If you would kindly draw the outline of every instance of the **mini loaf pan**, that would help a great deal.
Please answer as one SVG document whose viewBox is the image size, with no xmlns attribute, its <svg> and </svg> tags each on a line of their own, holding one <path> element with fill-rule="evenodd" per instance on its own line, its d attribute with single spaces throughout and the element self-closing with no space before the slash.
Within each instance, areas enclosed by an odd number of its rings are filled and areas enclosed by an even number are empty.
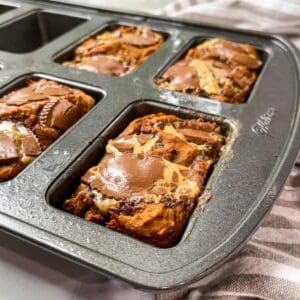
<svg viewBox="0 0 300 300">
<path fill-rule="evenodd" d="M 17 88 L 30 78 L 48 78 L 79 88 L 96 98 L 97 105 L 14 179 L 0 184 L 0 229 L 101 273 L 125 280 L 135 286 L 146 290 L 157 291 L 179 288 L 203 277 L 222 264 L 243 245 L 259 225 L 274 203 L 294 163 L 300 145 L 299 114 L 299 74 L 300 68 L 298 52 L 292 44 L 281 37 L 250 31 L 219 27 L 213 25 L 170 20 L 165 18 L 61 4 L 52 1 L 0 1 L 0 95 Z M 206 202 L 203 209 L 199 204 L 195 209 L 180 241 L 173 248 L 161 249 L 71 215 L 57 208 L 59 204 L 78 182 L 81 175 L 101 158 L 105 144 L 109 138 L 115 137 L 133 118 L 159 111 L 170 113 L 187 118 L 200 116 L 217 122 L 223 126 L 227 133 L 227 142 L 220 159 L 209 178 L 199 202 Z M 170 65 L 184 55 L 190 46 L 212 37 L 222 37 L 233 41 L 249 43 L 259 51 L 263 64 L 256 82 L 246 102 L 239 105 L 218 102 L 207 98 L 164 90 L 155 84 L 155 79 Z M 75 46 L 88 37 L 108 27 L 120 24 L 136 26 L 143 25 L 163 34 L 165 38 L 164 44 L 133 72 L 123 77 L 111 77 L 62 66 L 61 61 L 70 56 Z"/>
</svg>

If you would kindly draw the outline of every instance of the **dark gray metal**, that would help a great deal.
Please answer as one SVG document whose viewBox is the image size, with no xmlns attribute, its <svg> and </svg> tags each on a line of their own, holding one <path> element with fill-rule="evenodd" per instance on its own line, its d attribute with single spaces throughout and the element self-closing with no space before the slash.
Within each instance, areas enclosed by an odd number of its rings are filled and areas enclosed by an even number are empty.
<svg viewBox="0 0 300 300">
<path fill-rule="evenodd" d="M 100 10 L 96 10 L 44 1 L 0 1 L 0 5 L 19 6 L 0 15 L 0 60 L 2 67 L 0 74 L 0 95 L 19 86 L 25 80 L 32 77 L 45 77 L 79 87 L 94 95 L 99 100 L 95 108 L 84 117 L 20 174 L 12 180 L 0 184 L 0 228 L 8 232 L 97 271 L 123 279 L 138 287 L 149 290 L 173 289 L 190 283 L 204 276 L 221 264 L 240 248 L 254 231 L 271 208 L 283 185 L 295 160 L 300 143 L 299 116 L 299 60 L 297 51 L 293 45 L 283 38 L 256 32 L 217 27 L 212 25 L 183 22 L 154 17 Z M 82 173 L 99 159 L 106 139 L 118 133 L 134 117 L 158 110 L 169 111 L 185 115 L 205 115 L 222 123 L 229 128 L 228 144 L 209 181 L 201 199 L 206 200 L 210 198 L 203 211 L 197 206 L 181 240 L 176 246 L 168 249 L 160 249 L 58 210 L 55 206 L 78 180 Z M 184 52 L 193 41 L 215 36 L 223 37 L 241 42 L 248 42 L 260 50 L 264 61 L 263 68 L 247 102 L 240 105 L 221 103 L 203 98 L 163 90 L 155 85 L 153 79 Z M 169 36 L 163 46 L 133 73 L 122 78 L 112 77 L 64 67 L 59 63 L 79 41 L 111 24 L 119 23 L 148 26 Z"/>
</svg>

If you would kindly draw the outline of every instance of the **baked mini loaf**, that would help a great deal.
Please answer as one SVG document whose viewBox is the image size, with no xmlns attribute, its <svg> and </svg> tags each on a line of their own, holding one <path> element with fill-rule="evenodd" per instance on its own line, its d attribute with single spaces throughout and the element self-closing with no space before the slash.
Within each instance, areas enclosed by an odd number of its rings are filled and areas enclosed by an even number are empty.
<svg viewBox="0 0 300 300">
<path fill-rule="evenodd" d="M 75 49 L 73 60 L 64 62 L 64 65 L 74 68 L 82 69 L 92 72 L 101 73 L 110 76 L 123 76 L 132 72 L 139 66 L 155 51 L 160 47 L 163 42 L 163 37 L 162 35 L 144 27 L 137 27 L 119 26 L 116 29 L 104 32 L 88 39 Z"/>
<path fill-rule="evenodd" d="M 222 127 L 214 122 L 206 121 L 202 118 L 194 119 L 182 119 L 176 116 L 157 113 L 136 119 L 116 138 L 109 141 L 106 146 L 106 153 L 97 165 L 92 167 L 81 177 L 81 181 L 76 191 L 62 205 L 64 210 L 93 222 L 101 224 L 111 229 L 119 231 L 159 247 L 170 247 L 177 243 L 184 229 L 188 219 L 204 187 L 207 178 L 213 166 L 219 158 L 221 149 L 225 143 L 226 138 Z"/>
<path fill-rule="evenodd" d="M 19 173 L 27 165 L 87 112 L 93 107 L 95 101 L 92 97 L 77 89 L 51 81 L 44 79 L 38 80 L 29 80 L 24 87 L 9 93 L 0 99 L 0 182 L 10 179 Z"/>
<path fill-rule="evenodd" d="M 222 102 L 235 103 L 241 103 L 245 101 L 257 77 L 257 70 L 261 67 L 262 63 L 256 50 L 251 45 L 238 43 L 218 38 L 213 38 L 201 43 L 195 47 L 191 48 L 183 58 L 167 69 L 161 77 L 157 80 L 157 84 L 166 89 L 171 90 L 188 93 L 195 95 L 208 97 Z"/>
</svg>

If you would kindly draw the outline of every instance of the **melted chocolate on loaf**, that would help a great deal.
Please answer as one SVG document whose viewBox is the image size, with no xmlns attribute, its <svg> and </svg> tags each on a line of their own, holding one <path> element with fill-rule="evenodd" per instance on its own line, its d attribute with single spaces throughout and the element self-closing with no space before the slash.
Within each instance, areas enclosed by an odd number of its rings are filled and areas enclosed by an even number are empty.
<svg viewBox="0 0 300 300">
<path fill-rule="evenodd" d="M 249 45 L 237 43 L 218 38 L 214 38 L 206 41 L 189 50 L 185 57 L 167 69 L 165 73 L 156 81 L 160 86 L 167 89 L 181 92 L 190 93 L 194 95 L 205 96 L 219 101 L 233 103 L 241 103 L 245 101 L 257 77 L 257 70 L 261 67 L 262 63 L 255 49 Z"/>
<path fill-rule="evenodd" d="M 26 86 L 10 93 L 4 96 L 0 99 L 0 181 L 8 180 L 16 175 L 65 131 L 70 127 L 94 105 L 94 99 L 83 92 L 55 82 L 43 79 L 35 81 L 29 81 Z"/>
<path fill-rule="evenodd" d="M 160 247 L 169 247 L 176 243 L 202 191 L 209 172 L 218 158 L 225 139 L 222 128 L 215 123 L 199 119 L 184 120 L 175 116 L 159 113 L 134 120 L 117 138 L 109 141 L 106 147 L 106 153 L 97 166 L 91 168 L 82 176 L 80 185 L 72 196 L 64 202 L 63 209 L 91 221 L 102 224 L 112 229 L 123 232 Z"/>
<path fill-rule="evenodd" d="M 132 72 L 140 65 L 155 51 L 160 47 L 163 42 L 163 38 L 161 34 L 154 32 L 147 28 L 141 27 L 135 27 L 121 26 L 113 30 L 102 33 L 88 39 L 75 49 L 74 59 L 70 61 L 64 62 L 64 65 L 71 67 L 85 70 L 110 76 L 123 76 Z"/>
</svg>

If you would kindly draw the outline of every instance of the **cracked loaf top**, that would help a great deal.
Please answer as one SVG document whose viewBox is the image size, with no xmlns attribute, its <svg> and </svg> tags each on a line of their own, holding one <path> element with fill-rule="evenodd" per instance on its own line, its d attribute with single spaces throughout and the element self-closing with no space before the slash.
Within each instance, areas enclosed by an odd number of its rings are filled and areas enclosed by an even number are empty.
<svg viewBox="0 0 300 300">
<path fill-rule="evenodd" d="M 0 182 L 6 180 L 10 179 L 19 173 L 27 165 L 87 112 L 93 107 L 95 101 L 92 97 L 77 89 L 51 81 L 44 79 L 38 80 L 29 80 L 24 87 L 9 93 L 0 99 Z"/>
<path fill-rule="evenodd" d="M 122 232 L 159 247 L 169 247 L 174 245 L 181 235 L 188 219 L 202 191 L 209 172 L 219 157 L 221 149 L 225 142 L 224 129 L 219 125 L 201 118 L 195 119 L 182 119 L 173 115 L 158 113 L 139 118 L 130 123 L 124 131 L 116 138 L 109 141 L 106 146 L 106 153 L 97 165 L 91 168 L 82 176 L 80 184 L 74 194 L 62 204 L 64 210 L 91 221 L 104 225 L 109 228 Z"/>
<path fill-rule="evenodd" d="M 139 66 L 155 51 L 160 47 L 163 42 L 163 37 L 161 34 L 154 32 L 148 28 L 142 27 L 136 27 L 120 26 L 113 30 L 109 30 L 88 39 L 75 49 L 74 54 L 74 59 L 70 61 L 64 62 L 64 65 L 75 68 L 86 70 L 92 72 L 101 73 L 110 76 L 123 76 L 132 72 Z"/>
<path fill-rule="evenodd" d="M 208 97 L 218 101 L 232 103 L 241 103 L 245 101 L 257 77 L 257 72 L 262 64 L 257 52 L 251 45 L 238 43 L 218 38 L 213 38 L 199 44 L 188 51 L 184 58 L 180 60 L 166 70 L 156 83 L 162 87 L 171 90 L 188 93 L 195 95 Z"/>
</svg>

